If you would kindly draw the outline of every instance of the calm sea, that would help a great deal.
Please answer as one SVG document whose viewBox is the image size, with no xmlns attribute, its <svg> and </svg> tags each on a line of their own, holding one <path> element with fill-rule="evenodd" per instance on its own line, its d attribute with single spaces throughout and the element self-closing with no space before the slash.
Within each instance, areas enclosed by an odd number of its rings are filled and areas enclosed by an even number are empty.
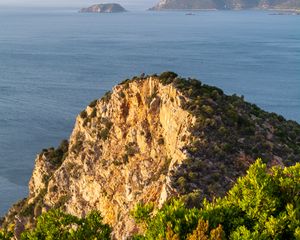
<svg viewBox="0 0 300 240">
<path fill-rule="evenodd" d="M 73 10 L 21 10 L 2 10 L 0 12 L 0 214 L 4 213 L 12 203 L 26 195 L 28 181 L 32 171 L 36 154 L 43 148 L 58 145 L 61 139 L 68 138 L 73 126 L 76 115 L 92 100 L 99 97 L 119 81 L 143 73 L 159 73 L 166 70 L 172 70 L 183 76 L 197 77 L 204 82 L 222 88 L 229 94 L 235 93 L 267 110 L 276 112 L 289 119 L 300 121 L 300 16 L 286 15 L 270 15 L 270 12 L 256 11 L 225 11 L 197 12 L 190 17 L 183 12 L 130 12 L 122 14 L 80 14 Z"/>
</svg>

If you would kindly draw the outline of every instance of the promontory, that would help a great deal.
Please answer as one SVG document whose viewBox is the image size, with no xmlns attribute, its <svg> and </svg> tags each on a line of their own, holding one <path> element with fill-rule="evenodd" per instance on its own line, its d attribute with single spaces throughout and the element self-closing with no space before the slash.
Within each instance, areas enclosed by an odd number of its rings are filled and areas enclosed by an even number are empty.
<svg viewBox="0 0 300 240">
<path fill-rule="evenodd" d="M 34 170 L 29 183 L 29 195 L 11 207 L 0 223 L 2 229 L 9 231 L 13 225 L 13 233 L 16 239 L 20 239 L 20 233 L 27 229 L 45 227 L 44 218 L 36 223 L 40 215 L 56 209 L 78 217 L 84 217 L 97 210 L 102 214 L 104 223 L 112 227 L 112 239 L 130 239 L 135 233 L 143 234 L 145 227 L 138 225 L 131 213 L 140 203 L 149 203 L 157 210 L 173 197 L 183 197 L 189 206 L 198 206 L 205 197 L 209 202 L 218 197 L 225 196 L 227 191 L 231 188 L 239 177 L 244 175 L 249 167 L 258 158 L 262 158 L 268 168 L 275 166 L 292 166 L 300 161 L 300 125 L 274 113 L 269 113 L 235 95 L 228 96 L 219 88 L 207 85 L 195 79 L 183 78 L 172 72 L 166 72 L 159 75 L 142 75 L 122 82 L 101 98 L 91 102 L 77 117 L 73 132 L 68 140 L 64 140 L 58 148 L 45 149 L 36 157 Z M 106 239 L 101 237 L 95 238 L 86 238 L 87 231 L 83 227 L 87 225 L 93 230 L 93 224 L 75 220 L 80 227 L 76 228 L 70 224 L 70 232 L 82 230 L 85 238 L 39 238 L 22 238 L 25 239 Z M 263 196 L 263 191 L 271 180 L 267 180 L 251 202 L 258 203 L 260 207 L 255 211 L 259 211 L 264 206 L 277 206 L 275 202 L 257 201 L 258 197 Z M 287 189 L 286 184 L 281 188 L 272 188 L 272 192 L 280 193 L 281 189 Z M 300 191 L 295 188 L 287 192 L 292 196 Z M 156 235 L 150 239 L 181 239 L 179 238 L 161 238 Z M 147 209 L 140 212 L 140 217 L 147 215 Z M 247 228 L 252 226 L 252 221 L 248 220 Z M 272 239 L 254 237 L 250 239 Z M 58 227 L 64 222 L 58 221 Z M 230 212 L 237 212 L 234 207 Z M 294 239 L 288 238 L 273 238 L 274 239 Z M 209 239 L 207 238 L 189 238 L 193 239 Z M 287 195 L 281 195 L 283 200 Z M 53 225 L 47 229 L 53 230 Z M 225 232 L 228 227 L 224 225 Z"/>
</svg>

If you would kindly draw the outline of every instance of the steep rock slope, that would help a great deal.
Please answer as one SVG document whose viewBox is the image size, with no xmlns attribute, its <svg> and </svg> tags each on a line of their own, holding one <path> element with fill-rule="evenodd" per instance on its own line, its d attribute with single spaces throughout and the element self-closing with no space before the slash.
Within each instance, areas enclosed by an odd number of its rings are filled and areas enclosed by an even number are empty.
<svg viewBox="0 0 300 240">
<path fill-rule="evenodd" d="M 244 9 L 280 9 L 293 10 L 300 9 L 300 0 L 258 0 L 260 1 L 252 0 L 161 0 L 158 4 L 149 10 L 172 10 L 187 9 L 191 10 L 196 9 L 194 10 L 207 9 L 218 9 L 222 10 L 229 9 L 237 10 Z"/>
<path fill-rule="evenodd" d="M 60 208 L 74 215 L 83 216 L 93 209 L 101 211 L 105 221 L 114 228 L 114 238 L 125 239 L 133 233 L 139 231 L 129 213 L 138 202 L 154 202 L 158 207 L 172 196 L 182 196 L 189 205 L 196 205 L 204 197 L 222 196 L 232 185 L 238 176 L 244 174 L 246 169 L 258 157 L 262 157 L 270 166 L 274 164 L 289 165 L 300 161 L 300 126 L 292 121 L 286 121 L 283 117 L 265 112 L 235 95 L 227 97 L 220 89 L 201 84 L 198 80 L 178 78 L 175 73 L 164 73 L 159 76 L 135 77 L 116 86 L 111 93 L 107 93 L 102 99 L 93 101 L 77 118 L 69 143 L 65 141 L 56 149 L 46 149 L 37 157 L 34 171 L 29 185 L 30 193 L 28 197 L 12 207 L 3 222 L 3 227 L 15 221 L 17 237 L 24 228 L 34 224 L 35 217 L 51 208 Z"/>
</svg>

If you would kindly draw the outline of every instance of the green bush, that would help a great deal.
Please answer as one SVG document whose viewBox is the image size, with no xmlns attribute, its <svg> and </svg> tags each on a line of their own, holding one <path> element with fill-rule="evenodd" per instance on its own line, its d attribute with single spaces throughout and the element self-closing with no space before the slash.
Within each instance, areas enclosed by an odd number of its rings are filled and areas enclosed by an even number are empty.
<svg viewBox="0 0 300 240">
<path fill-rule="evenodd" d="M 23 232 L 21 236 L 21 240 L 46 240 L 50 239 L 69 240 L 103 240 L 110 239 L 111 229 L 107 224 L 103 224 L 101 215 L 97 212 L 92 212 L 84 218 L 81 219 L 71 215 L 64 213 L 59 210 L 50 210 L 49 212 L 45 213 L 38 217 L 36 226 L 34 229 Z"/>
<path fill-rule="evenodd" d="M 270 170 L 260 159 L 248 169 L 246 176 L 239 178 L 237 182 L 225 197 L 216 199 L 211 202 L 204 200 L 200 209 L 192 208 L 187 208 L 181 200 L 173 200 L 167 203 L 155 214 L 145 211 L 141 205 L 136 208 L 135 218 L 144 223 L 147 227 L 144 235 L 140 235 L 135 239 L 168 239 L 168 235 L 173 237 L 169 239 L 233 239 L 231 240 L 281 239 L 292 239 L 299 240 L 300 234 L 300 162 L 293 166 L 284 168 L 278 167 L 274 167 Z"/>
<path fill-rule="evenodd" d="M 80 135 L 77 135 L 76 140 L 76 141 L 73 145 L 71 149 L 71 153 L 72 152 L 76 154 L 78 154 L 83 148 L 83 140 L 82 140 Z"/>
<path fill-rule="evenodd" d="M 104 141 L 108 139 L 109 133 L 110 130 L 107 128 L 105 128 L 101 130 L 99 134 L 99 136 L 103 141 L 104 139 Z"/>
<path fill-rule="evenodd" d="M 182 201 L 178 200 L 173 200 L 165 205 L 153 216 L 149 212 L 147 208 L 146 210 L 140 206 L 135 209 L 136 211 L 134 215 L 137 222 L 141 221 L 145 224 L 147 229 L 144 236 L 135 236 L 134 240 L 135 239 L 149 239 L 153 240 L 158 239 L 165 239 L 166 235 L 168 231 L 168 225 L 172 230 L 173 232 L 181 237 L 186 237 L 188 233 L 192 233 L 190 232 L 197 227 L 199 216 L 199 211 L 196 209 L 187 209 Z"/>
<path fill-rule="evenodd" d="M 94 108 L 91 113 L 89 117 L 91 118 L 95 118 L 97 116 L 97 112 L 96 108 Z"/>
<path fill-rule="evenodd" d="M 137 152 L 138 154 L 138 148 L 136 143 L 134 142 L 129 142 L 125 147 L 126 154 L 129 156 L 134 156 Z"/>
<path fill-rule="evenodd" d="M 135 207 L 133 211 L 131 213 L 133 217 L 136 221 L 138 223 L 142 222 L 146 222 L 150 219 L 150 215 L 152 212 L 154 208 L 154 207 L 153 203 L 144 204 L 138 203 Z"/>
<path fill-rule="evenodd" d="M 163 145 L 165 142 L 163 136 L 160 136 L 158 140 L 158 144 L 161 145 Z"/>
<path fill-rule="evenodd" d="M 102 100 L 107 103 L 111 98 L 112 93 L 113 92 L 109 91 L 108 92 L 107 91 L 101 99 Z"/>
<path fill-rule="evenodd" d="M 20 214 L 20 215 L 25 217 L 28 216 L 32 216 L 34 213 L 34 207 L 35 207 L 33 203 L 29 204 L 28 203 L 21 209 Z"/>
<path fill-rule="evenodd" d="M 80 117 L 84 119 L 85 118 L 87 117 L 87 113 L 86 110 L 84 110 L 80 113 Z"/>
<path fill-rule="evenodd" d="M 42 152 L 47 158 L 49 162 L 53 164 L 53 165 L 60 166 L 64 160 L 67 156 L 68 152 L 69 144 L 68 140 L 62 140 L 60 144 L 56 149 L 52 147 L 48 149 L 44 149 Z"/>
<path fill-rule="evenodd" d="M 176 73 L 168 71 L 169 72 L 164 72 L 159 75 L 159 78 L 162 84 L 165 85 L 172 83 L 174 79 L 178 76 Z"/>
<path fill-rule="evenodd" d="M 92 101 L 89 105 L 89 107 L 93 108 L 97 105 L 97 101 L 99 100 L 96 99 Z"/>
<path fill-rule="evenodd" d="M 13 237 L 13 231 L 11 230 L 7 231 L 5 230 L 1 230 L 0 228 L 0 240 L 11 240 Z"/>
</svg>

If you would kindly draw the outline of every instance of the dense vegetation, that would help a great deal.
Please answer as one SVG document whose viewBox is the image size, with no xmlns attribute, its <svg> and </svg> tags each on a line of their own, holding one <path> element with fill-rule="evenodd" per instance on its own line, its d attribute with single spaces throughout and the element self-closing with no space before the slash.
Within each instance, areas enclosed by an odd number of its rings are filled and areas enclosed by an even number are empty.
<svg viewBox="0 0 300 240">
<path fill-rule="evenodd" d="M 143 230 L 145 234 L 133 236 L 133 239 L 153 240 L 157 239 L 176 240 L 203 240 L 222 240 L 226 239 L 243 240 L 300 239 L 300 164 L 298 163 L 294 166 L 283 168 L 277 166 L 269 169 L 261 160 L 257 160 L 249 169 L 246 176 L 239 178 L 237 182 L 224 198 L 215 198 L 212 202 L 204 200 L 199 208 L 188 208 L 183 199 L 173 199 L 168 202 L 158 211 L 154 211 L 154 204 L 138 204 L 132 212 L 133 217 Z M 102 218 L 98 212 L 92 212 L 86 217 L 81 219 L 57 210 L 52 210 L 39 216 L 35 229 L 25 231 L 22 235 L 21 240 L 63 239 L 110 239 L 111 228 L 102 222 Z M 2 232 L 0 234 L 0 239 L 10 239 L 12 231 Z"/>
<path fill-rule="evenodd" d="M 81 219 L 71 215 L 63 213 L 59 210 L 51 210 L 46 213 L 41 215 L 38 219 L 36 228 L 32 230 L 26 231 L 21 235 L 21 240 L 40 240 L 49 239 L 72 240 L 79 240 L 84 239 L 88 240 L 97 239 L 105 240 L 106 239 L 110 239 L 111 228 L 106 224 L 102 224 L 102 218 L 100 214 L 96 212 L 92 212 L 86 217 Z"/>
<path fill-rule="evenodd" d="M 57 209 L 53 209 L 46 213 L 45 213 L 38 217 L 36 227 L 33 229 L 24 231 L 21 236 L 21 240 L 55 240 L 53 239 L 62 240 L 92 240 L 99 239 L 103 240 L 110 239 L 111 229 L 107 224 L 103 224 L 101 215 L 97 212 L 92 212 L 84 218 L 78 218 L 69 214 L 64 213 Z M 12 236 L 12 231 L 2 231 L 0 234 L 0 239 L 3 240 L 10 239 Z"/>
<path fill-rule="evenodd" d="M 179 190 L 181 195 L 187 195 L 193 192 L 201 198 L 205 197 L 212 201 L 214 196 L 224 196 L 239 176 L 243 175 L 248 168 L 257 158 L 262 158 L 268 166 L 280 163 L 287 166 L 293 165 L 300 160 L 300 125 L 293 121 L 287 121 L 281 116 L 274 113 L 269 113 L 264 111 L 254 104 L 249 103 L 245 101 L 243 96 L 232 95 L 232 96 L 227 95 L 220 89 L 216 87 L 207 85 L 198 80 L 189 78 L 183 78 L 172 72 L 165 72 L 156 76 L 164 86 L 171 84 L 185 97 L 185 101 L 182 106 L 186 110 L 191 114 L 195 116 L 197 120 L 190 130 L 192 134 L 189 145 L 185 149 L 189 154 L 190 157 L 176 171 L 172 177 L 173 187 Z"/>
<path fill-rule="evenodd" d="M 151 204 L 142 205 L 138 204 L 133 214 L 138 223 L 144 226 L 146 234 L 133 237 L 136 239 L 162 239 L 173 240 L 186 239 L 190 240 L 203 239 L 232 239 L 236 240 L 241 239 L 245 240 L 274 239 L 300 239 L 300 164 L 286 168 L 274 167 L 269 171 L 266 165 L 261 160 L 257 160 L 249 169 L 246 176 L 238 179 L 237 183 L 228 193 L 226 197 L 213 199 L 215 200 L 211 202 L 204 200 L 201 208 L 187 208 L 182 200 L 174 199 L 164 205 L 157 213 L 153 213 L 153 208 Z"/>
</svg>

